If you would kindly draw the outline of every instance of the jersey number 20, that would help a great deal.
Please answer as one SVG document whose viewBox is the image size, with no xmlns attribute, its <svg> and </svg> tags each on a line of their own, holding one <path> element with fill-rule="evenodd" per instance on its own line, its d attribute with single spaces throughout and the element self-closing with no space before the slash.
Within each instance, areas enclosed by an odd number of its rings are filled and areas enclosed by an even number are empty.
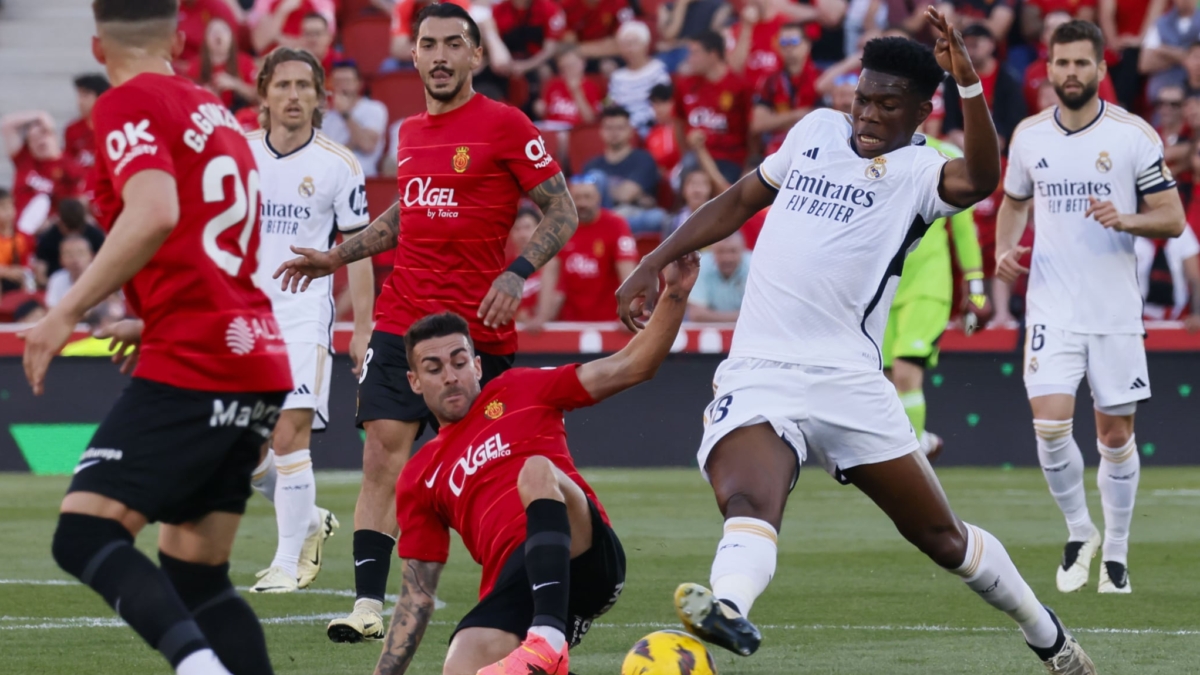
<svg viewBox="0 0 1200 675">
<path fill-rule="evenodd" d="M 231 156 L 224 155 L 213 158 L 206 167 L 203 176 L 203 198 L 206 203 L 220 203 L 226 201 L 225 178 L 233 177 L 233 202 L 227 209 L 216 216 L 205 226 L 202 237 L 203 249 L 219 268 L 231 276 L 237 276 L 245 256 L 258 210 L 259 186 L 258 171 L 251 169 L 243 185 L 236 161 Z M 217 240 L 227 230 L 242 223 L 242 228 L 237 240 L 240 256 L 218 247 Z"/>
</svg>

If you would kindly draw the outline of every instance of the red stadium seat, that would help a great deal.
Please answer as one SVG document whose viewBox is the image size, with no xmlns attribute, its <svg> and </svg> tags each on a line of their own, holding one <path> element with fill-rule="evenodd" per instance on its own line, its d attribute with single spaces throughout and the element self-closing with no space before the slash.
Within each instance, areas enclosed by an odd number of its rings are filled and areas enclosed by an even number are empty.
<svg viewBox="0 0 1200 675">
<path fill-rule="evenodd" d="M 424 87 L 418 72 L 409 70 L 376 75 L 371 81 L 371 94 L 372 98 L 385 104 L 389 112 L 389 124 L 398 119 L 425 112 L 426 106 Z"/>
<path fill-rule="evenodd" d="M 383 61 L 390 56 L 390 19 L 385 16 L 366 16 L 353 19 L 339 29 L 344 54 L 348 58 L 354 59 L 364 77 L 370 77 L 377 73 Z"/>
<path fill-rule="evenodd" d="M 372 221 L 379 217 L 386 210 L 397 201 L 398 192 L 396 179 L 389 177 L 366 178 L 366 188 L 369 214 Z"/>
<path fill-rule="evenodd" d="M 589 160 L 603 153 L 605 146 L 597 126 L 576 127 L 570 133 L 568 155 L 571 173 L 578 173 Z"/>
<path fill-rule="evenodd" d="M 519 108 L 523 108 L 529 100 L 531 91 L 529 81 L 523 76 L 512 76 L 509 82 L 508 103 Z"/>
<path fill-rule="evenodd" d="M 364 15 L 380 15 L 379 11 L 371 2 L 371 0 L 340 0 L 337 16 L 339 23 L 343 25 L 351 21 Z"/>
</svg>

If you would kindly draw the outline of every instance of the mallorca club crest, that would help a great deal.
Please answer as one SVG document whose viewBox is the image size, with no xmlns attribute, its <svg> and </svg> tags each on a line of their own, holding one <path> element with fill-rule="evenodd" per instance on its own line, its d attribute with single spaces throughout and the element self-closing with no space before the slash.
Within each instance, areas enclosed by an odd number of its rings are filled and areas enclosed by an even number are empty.
<svg viewBox="0 0 1200 675">
<path fill-rule="evenodd" d="M 469 149 L 465 146 L 461 146 L 456 149 L 456 153 L 452 160 L 452 165 L 455 172 L 460 173 L 464 173 L 468 167 L 470 162 L 470 158 L 468 153 Z"/>
<path fill-rule="evenodd" d="M 316 190 L 314 180 L 311 176 L 305 176 L 298 188 L 298 192 L 302 197 L 309 198 L 315 194 Z"/>
<path fill-rule="evenodd" d="M 1101 151 L 1097 160 L 1096 161 L 1095 166 L 1098 171 L 1102 173 L 1106 173 L 1112 169 L 1113 164 L 1108 152 L 1104 151 Z"/>
<path fill-rule="evenodd" d="M 725 91 L 721 93 L 719 100 L 719 106 L 722 111 L 728 111 L 733 107 L 734 101 L 734 96 L 732 92 Z"/>
<path fill-rule="evenodd" d="M 865 176 L 871 180 L 878 180 L 883 178 L 887 174 L 886 157 L 875 157 L 865 170 Z"/>
<path fill-rule="evenodd" d="M 493 400 L 487 404 L 484 410 L 484 413 L 487 418 L 491 420 L 496 420 L 504 414 L 505 410 L 504 404 L 498 400 Z"/>
</svg>

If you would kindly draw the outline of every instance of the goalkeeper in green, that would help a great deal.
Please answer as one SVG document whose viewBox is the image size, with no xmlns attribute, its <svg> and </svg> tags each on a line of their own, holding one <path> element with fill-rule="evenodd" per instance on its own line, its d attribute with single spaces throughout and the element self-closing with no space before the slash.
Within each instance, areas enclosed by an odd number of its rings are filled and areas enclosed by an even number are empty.
<svg viewBox="0 0 1200 675">
<path fill-rule="evenodd" d="M 942 450 L 942 439 L 925 430 L 926 406 L 923 390 L 924 371 L 938 364 L 938 342 L 950 319 L 952 306 L 953 286 L 947 219 L 940 219 L 932 224 L 918 246 L 906 259 L 890 313 L 883 343 L 883 361 L 923 450 L 932 462 Z M 957 261 L 968 286 L 968 303 L 964 324 L 968 333 L 991 317 L 992 309 L 984 290 L 981 253 L 977 238 L 972 209 L 967 209 L 949 219 Z M 928 138 L 926 143 L 951 158 L 962 157 L 961 151 L 953 145 Z"/>
</svg>

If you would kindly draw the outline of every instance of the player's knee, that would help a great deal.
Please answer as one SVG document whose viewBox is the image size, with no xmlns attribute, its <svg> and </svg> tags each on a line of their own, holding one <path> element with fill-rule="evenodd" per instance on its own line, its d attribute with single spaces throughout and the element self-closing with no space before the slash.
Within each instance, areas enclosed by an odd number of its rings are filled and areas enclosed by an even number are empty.
<svg viewBox="0 0 1200 675">
<path fill-rule="evenodd" d="M 954 569 L 962 565 L 967 549 L 967 536 L 961 525 L 956 523 L 940 525 L 927 526 L 910 535 L 906 535 L 912 543 L 938 565 L 947 569 Z"/>
<path fill-rule="evenodd" d="M 518 475 L 518 490 L 524 503 L 528 503 L 538 499 L 554 499 L 558 501 L 565 501 L 558 483 L 558 479 L 552 462 L 544 456 L 535 456 L 527 459 Z"/>
<path fill-rule="evenodd" d="M 168 555 L 160 550 L 158 556 L 161 569 L 168 578 L 186 607 L 194 613 L 198 609 L 202 610 L 216 605 L 225 599 L 232 599 L 236 597 L 236 592 L 228 576 L 229 564 L 210 565 L 188 562 Z"/>
<path fill-rule="evenodd" d="M 758 519 L 770 523 L 778 532 L 780 528 L 787 495 L 786 489 L 781 491 L 768 489 L 757 489 L 753 490 L 738 490 L 718 495 L 719 504 L 725 518 L 741 517 Z"/>
<path fill-rule="evenodd" d="M 1053 453 L 1068 447 L 1073 439 L 1073 423 L 1072 419 L 1060 420 L 1052 420 L 1034 419 L 1034 428 L 1039 448 L 1048 453 Z"/>
<path fill-rule="evenodd" d="M 115 550 L 116 546 L 133 544 L 133 536 L 118 521 L 83 514 L 65 513 L 60 516 L 52 541 L 51 551 L 54 559 L 60 568 L 87 583 L 85 576 L 89 576 L 99 567 L 97 557 L 105 556 Z"/>
</svg>

